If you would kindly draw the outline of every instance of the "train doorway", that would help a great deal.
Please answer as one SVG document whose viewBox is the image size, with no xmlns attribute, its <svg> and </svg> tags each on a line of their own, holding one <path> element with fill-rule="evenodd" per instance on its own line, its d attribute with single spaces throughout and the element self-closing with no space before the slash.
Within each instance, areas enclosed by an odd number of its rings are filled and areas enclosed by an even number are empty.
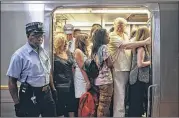
<svg viewBox="0 0 179 118">
<path fill-rule="evenodd" d="M 127 37 L 131 37 L 133 31 L 138 29 L 138 28 L 142 26 L 145 26 L 150 29 L 152 41 L 151 50 L 151 62 L 152 62 L 150 67 L 151 69 L 151 77 L 152 82 L 148 88 L 147 95 L 148 93 L 147 103 L 148 107 L 146 108 L 149 109 L 145 112 L 144 117 L 148 117 L 151 116 L 153 117 L 158 116 L 158 112 L 159 96 L 160 98 L 159 92 L 160 74 L 158 73 L 157 72 L 159 68 L 159 64 L 157 60 L 159 60 L 159 45 L 160 37 L 156 34 L 160 32 L 159 25 L 159 15 L 157 9 L 156 11 L 157 6 L 155 5 L 149 4 L 147 5 L 122 5 L 114 6 L 116 5 L 111 5 L 111 7 L 103 5 L 99 6 L 95 5 L 80 5 L 75 6 L 71 5 L 69 6 L 53 5 L 51 6 L 51 10 L 47 10 L 45 14 L 45 24 L 49 24 L 50 25 L 46 25 L 46 29 L 48 29 L 47 35 L 45 39 L 45 48 L 49 49 L 49 52 L 51 52 L 51 60 L 53 66 L 53 54 L 54 50 L 53 45 L 54 37 L 59 33 L 64 33 L 64 32 L 63 28 L 65 24 L 71 24 L 73 25 L 75 29 L 80 29 L 82 33 L 83 32 L 89 34 L 90 34 L 90 31 L 93 24 L 99 24 L 109 32 L 110 32 L 110 30 L 113 26 L 113 22 L 115 18 L 120 17 L 126 19 L 128 23 L 126 27 L 126 31 L 124 32 L 129 36 Z M 126 104 L 126 112 L 128 107 Z M 50 41 L 48 40 L 50 37 Z"/>
</svg>

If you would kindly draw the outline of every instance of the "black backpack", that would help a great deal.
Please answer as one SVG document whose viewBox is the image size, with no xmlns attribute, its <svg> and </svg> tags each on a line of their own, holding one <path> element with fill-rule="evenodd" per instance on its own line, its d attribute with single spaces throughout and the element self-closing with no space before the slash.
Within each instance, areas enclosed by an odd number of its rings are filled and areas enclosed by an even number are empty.
<svg viewBox="0 0 179 118">
<path fill-rule="evenodd" d="M 93 60 L 95 59 L 87 59 L 84 63 L 83 68 L 87 74 L 89 78 L 90 78 L 94 79 L 98 77 L 99 73 L 99 70 L 97 65 L 95 61 Z"/>
</svg>

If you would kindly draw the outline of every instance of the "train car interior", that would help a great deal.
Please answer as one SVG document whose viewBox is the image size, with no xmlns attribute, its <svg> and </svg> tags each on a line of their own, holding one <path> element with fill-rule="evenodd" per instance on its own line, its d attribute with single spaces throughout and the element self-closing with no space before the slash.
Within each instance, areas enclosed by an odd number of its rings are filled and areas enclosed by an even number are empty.
<svg viewBox="0 0 179 118">
<path fill-rule="evenodd" d="M 113 23 L 116 18 L 120 17 L 126 19 L 128 23 L 126 27 L 126 31 L 125 32 L 129 38 L 132 38 L 132 32 L 136 30 L 136 29 L 140 27 L 145 26 L 150 29 L 152 35 L 151 25 L 152 19 L 152 15 L 150 11 L 145 7 L 120 7 L 116 8 L 58 8 L 53 12 L 52 27 L 52 32 L 51 32 L 54 38 L 58 33 L 64 33 L 64 29 L 63 28 L 65 24 L 72 24 L 74 27 L 74 29 L 80 29 L 82 33 L 86 33 L 90 35 L 90 31 L 92 27 L 93 24 L 99 24 L 110 33 L 110 29 L 113 27 Z M 144 117 L 150 116 L 151 111 L 148 111 L 148 114 L 147 112 L 143 114 L 143 118 Z M 148 99 L 148 103 L 152 101 L 152 97 L 149 98 L 151 99 L 146 98 Z M 126 112 L 128 108 L 128 105 L 126 105 Z M 51 46 L 53 50 L 53 43 L 52 44 Z M 147 93 L 149 94 L 150 97 L 151 95 L 151 93 Z M 53 41 L 53 39 L 52 37 L 52 43 Z M 152 46 L 151 44 L 151 48 L 152 50 Z M 150 89 L 149 87 L 149 91 L 151 91 Z M 150 105 L 149 108 L 151 107 Z M 127 112 L 126 115 L 127 117 Z"/>
</svg>

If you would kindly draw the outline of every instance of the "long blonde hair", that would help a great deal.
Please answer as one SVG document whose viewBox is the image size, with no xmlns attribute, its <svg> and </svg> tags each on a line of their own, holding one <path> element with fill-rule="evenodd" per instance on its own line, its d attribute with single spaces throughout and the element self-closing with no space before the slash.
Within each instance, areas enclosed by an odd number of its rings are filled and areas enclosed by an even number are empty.
<svg viewBox="0 0 179 118">
<path fill-rule="evenodd" d="M 145 26 L 141 26 L 143 27 L 139 27 L 136 32 L 136 39 L 135 37 L 136 41 L 141 41 L 145 40 L 150 37 L 150 32 L 148 28 Z M 147 50 L 147 54 L 150 55 L 151 50 L 150 52 L 151 48 L 150 45 L 146 45 L 144 46 L 145 50 L 146 52 Z"/>
<path fill-rule="evenodd" d="M 54 54 L 58 55 L 60 53 L 64 51 L 63 48 L 65 44 L 67 41 L 66 35 L 65 35 L 61 33 L 59 35 L 58 33 L 55 37 L 54 42 Z"/>
</svg>

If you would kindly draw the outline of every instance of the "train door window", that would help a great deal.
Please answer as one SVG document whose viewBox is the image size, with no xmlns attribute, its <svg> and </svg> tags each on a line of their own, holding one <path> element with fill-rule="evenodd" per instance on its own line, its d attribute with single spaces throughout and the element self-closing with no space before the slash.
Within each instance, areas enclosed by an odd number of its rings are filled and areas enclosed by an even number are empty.
<svg viewBox="0 0 179 118">
<path fill-rule="evenodd" d="M 74 27 L 74 29 L 80 29 L 82 33 L 86 33 L 90 35 L 92 26 L 94 24 L 99 24 L 105 29 L 109 32 L 107 33 L 114 32 L 110 29 L 112 29 L 114 22 L 115 19 L 119 17 L 124 18 L 127 22 L 125 33 L 127 36 L 130 42 L 133 38 L 135 42 L 136 38 L 139 42 L 139 40 L 144 40 L 144 38 L 152 37 L 151 23 L 152 21 L 152 15 L 149 10 L 143 7 L 120 7 L 118 8 L 59 8 L 54 11 L 53 16 L 53 37 L 60 33 L 64 33 L 64 25 L 67 24 L 72 24 Z M 151 85 L 152 83 L 151 68 L 152 64 L 147 60 L 144 60 L 148 63 L 150 63 L 146 66 L 142 63 L 141 62 L 142 66 L 137 68 L 139 69 L 138 74 L 136 74 L 137 81 L 141 81 L 141 82 L 145 83 L 146 81 L 143 75 L 147 75 L 150 79 Z M 146 92 L 142 95 L 146 97 L 143 103 L 144 107 L 143 116 L 145 117 L 150 114 L 151 109 L 153 107 L 149 107 L 148 104 L 151 100 L 153 98 L 147 99 L 149 98 L 146 98 L 148 94 L 151 96 L 151 93 L 148 93 L 148 87 L 145 88 Z M 128 51 L 131 53 L 125 53 L 126 55 L 129 54 L 130 60 L 129 64 L 130 63 L 135 63 L 137 64 L 137 62 L 132 62 L 137 60 L 133 59 L 138 57 L 134 57 L 135 53 L 131 50 L 126 50 L 126 52 Z M 128 103 L 130 98 L 129 97 L 133 98 L 133 96 L 128 96 L 129 92 L 130 89 L 126 89 L 126 112 L 128 112 L 129 105 Z M 147 45 L 143 46 L 145 51 L 147 50 L 146 54 L 150 57 L 152 55 L 151 52 L 151 46 L 145 46 Z M 145 71 L 141 77 L 140 79 L 139 77 L 139 72 L 143 72 L 141 71 Z M 145 33 L 147 32 L 145 28 L 146 28 L 150 31 L 149 35 Z M 152 58 L 148 59 L 152 62 Z M 140 68 L 144 67 L 144 69 L 143 70 Z M 148 66 L 150 71 L 147 70 Z M 132 70 L 132 64 L 130 69 Z M 133 86 L 130 83 L 129 86 Z M 126 116 L 128 116 L 128 113 L 126 113 Z M 147 111 L 147 109 L 150 109 L 150 110 Z M 148 37 L 146 36 L 144 35 L 148 35 Z M 55 38 L 53 38 L 52 43 L 54 39 Z M 137 32 L 137 34 L 134 33 Z M 137 35 L 138 39 L 136 37 Z"/>
</svg>

